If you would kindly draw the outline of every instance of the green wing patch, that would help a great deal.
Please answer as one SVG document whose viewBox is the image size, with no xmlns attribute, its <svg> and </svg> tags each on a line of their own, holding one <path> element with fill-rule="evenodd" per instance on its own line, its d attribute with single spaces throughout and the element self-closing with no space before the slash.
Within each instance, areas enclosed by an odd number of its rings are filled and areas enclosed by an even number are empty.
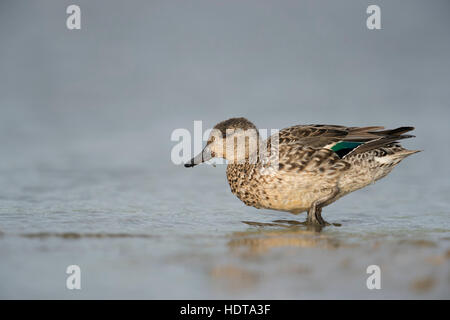
<svg viewBox="0 0 450 320">
<path fill-rule="evenodd" d="M 360 145 L 364 143 L 365 142 L 354 142 L 346 141 L 342 141 L 335 144 L 335 145 L 331 147 L 331 151 L 332 150 L 341 158 Z"/>
</svg>

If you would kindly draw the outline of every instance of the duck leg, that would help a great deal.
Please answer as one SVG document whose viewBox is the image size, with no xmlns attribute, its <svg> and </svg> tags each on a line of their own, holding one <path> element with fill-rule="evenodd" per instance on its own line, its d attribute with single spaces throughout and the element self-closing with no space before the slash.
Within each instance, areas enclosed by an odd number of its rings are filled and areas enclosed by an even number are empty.
<svg viewBox="0 0 450 320">
<path fill-rule="evenodd" d="M 339 193 L 339 188 L 335 187 L 330 194 L 325 197 L 324 197 L 313 202 L 313 203 L 309 209 L 307 215 L 307 223 L 310 224 L 317 224 L 321 226 L 331 225 L 323 219 L 321 215 L 323 206 L 332 202 L 331 200 L 333 200 Z"/>
<path fill-rule="evenodd" d="M 329 225 L 331 225 L 323 219 L 321 215 L 322 209 L 322 207 L 318 206 L 314 203 L 313 204 L 310 208 L 309 208 L 307 216 L 307 223 L 310 224 L 314 224 L 322 226 Z"/>
</svg>

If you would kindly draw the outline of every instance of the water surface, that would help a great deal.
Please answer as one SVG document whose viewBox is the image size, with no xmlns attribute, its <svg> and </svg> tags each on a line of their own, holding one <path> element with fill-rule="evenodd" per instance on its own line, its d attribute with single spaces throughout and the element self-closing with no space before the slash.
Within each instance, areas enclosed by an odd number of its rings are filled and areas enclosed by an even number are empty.
<svg viewBox="0 0 450 320">
<path fill-rule="evenodd" d="M 408 1 L 408 7 L 401 2 L 378 1 L 382 9 L 382 30 L 369 31 L 365 25 L 367 1 L 288 1 L 275 5 L 273 1 L 78 1 L 82 11 L 82 30 L 66 30 L 64 1 L 10 1 L 0 3 L 0 298 L 160 298 L 262 298 L 266 299 L 329 298 L 450 298 L 450 182 L 449 178 L 450 56 L 448 1 Z M 403 142 L 407 148 L 425 150 L 406 159 L 385 179 L 345 197 L 323 210 L 324 219 L 342 226 L 331 226 L 317 232 L 299 224 L 306 216 L 245 207 L 228 189 L 224 167 L 200 166 L 190 169 L 172 164 L 170 135 L 177 128 L 193 129 L 193 120 L 204 120 L 204 129 L 233 116 L 246 116 L 261 129 L 283 128 L 294 124 L 323 123 L 354 125 L 416 126 L 416 138 Z M 81 290 L 66 290 L 66 267 L 79 264 L 82 273 Z M 381 290 L 367 290 L 367 266 L 378 265 L 381 269 Z"/>
</svg>

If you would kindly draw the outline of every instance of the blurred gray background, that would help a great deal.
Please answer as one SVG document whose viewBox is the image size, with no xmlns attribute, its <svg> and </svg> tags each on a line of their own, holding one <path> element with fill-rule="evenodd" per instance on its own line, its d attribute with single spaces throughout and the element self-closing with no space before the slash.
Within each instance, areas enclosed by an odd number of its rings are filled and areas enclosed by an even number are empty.
<svg viewBox="0 0 450 320">
<path fill-rule="evenodd" d="M 232 116 L 246 116 L 260 128 L 279 128 L 302 123 L 329 123 L 353 125 L 417 126 L 415 146 L 428 151 L 422 158 L 448 173 L 447 159 L 439 159 L 436 147 L 442 148 L 446 156 L 449 135 L 448 124 L 450 113 L 450 26 L 448 1 L 375 1 L 381 8 L 382 30 L 371 31 L 366 28 L 366 7 L 374 1 L 107 1 L 3 1 L 0 5 L 0 137 L 1 167 L 38 165 L 71 166 L 95 165 L 102 166 L 130 166 L 146 163 L 170 163 L 171 133 L 174 128 L 192 128 L 192 120 L 203 120 L 205 128 Z M 67 30 L 65 8 L 70 4 L 79 4 L 82 12 L 82 30 Z M 422 170 L 430 170 L 428 162 Z"/>
<path fill-rule="evenodd" d="M 450 38 L 450 0 L 303 1 L 231 0 L 154 1 L 76 0 L 0 0 L 0 298 L 318 298 L 364 298 L 449 297 L 449 201 Z M 230 193 L 223 167 L 200 166 L 189 170 L 171 163 L 171 132 L 178 127 L 193 130 L 193 120 L 203 120 L 205 129 L 224 119 L 243 115 L 261 128 L 282 128 L 297 124 L 323 123 L 349 125 L 415 126 L 417 138 L 403 142 L 407 148 L 425 150 L 401 163 L 388 178 L 339 201 L 324 212 L 325 220 L 342 223 L 342 228 L 328 228 L 320 235 L 332 243 L 333 251 L 305 238 L 302 231 L 274 241 L 277 250 L 270 250 L 272 232 L 263 228 L 257 238 L 243 221 L 270 222 L 276 219 L 305 219 L 278 212 L 247 207 Z M 367 266 L 378 263 L 383 269 L 383 290 L 369 292 L 365 286 Z M 81 293 L 65 290 L 66 266 L 80 264 L 83 276 Z M 371 4 L 380 5 L 382 31 L 366 29 L 366 8 Z M 66 29 L 66 7 L 72 3 L 81 6 L 81 30 Z M 246 249 L 249 242 L 257 252 L 254 260 L 235 254 L 234 249 Z"/>
</svg>

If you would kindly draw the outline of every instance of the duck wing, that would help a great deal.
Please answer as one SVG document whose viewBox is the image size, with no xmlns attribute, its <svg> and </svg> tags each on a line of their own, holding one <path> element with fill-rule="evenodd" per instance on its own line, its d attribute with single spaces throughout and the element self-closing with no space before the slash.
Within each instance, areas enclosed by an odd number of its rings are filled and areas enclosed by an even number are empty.
<svg viewBox="0 0 450 320">
<path fill-rule="evenodd" d="M 399 140 L 414 137 L 411 135 L 405 135 L 403 134 L 414 129 L 413 127 L 401 127 L 389 130 L 381 130 L 385 128 L 381 126 L 355 127 L 349 127 L 337 125 L 298 125 L 279 130 L 279 143 L 286 145 L 293 144 L 311 147 L 317 149 L 324 148 L 332 150 L 341 158 L 350 155 L 369 151 L 398 141 Z"/>
</svg>

